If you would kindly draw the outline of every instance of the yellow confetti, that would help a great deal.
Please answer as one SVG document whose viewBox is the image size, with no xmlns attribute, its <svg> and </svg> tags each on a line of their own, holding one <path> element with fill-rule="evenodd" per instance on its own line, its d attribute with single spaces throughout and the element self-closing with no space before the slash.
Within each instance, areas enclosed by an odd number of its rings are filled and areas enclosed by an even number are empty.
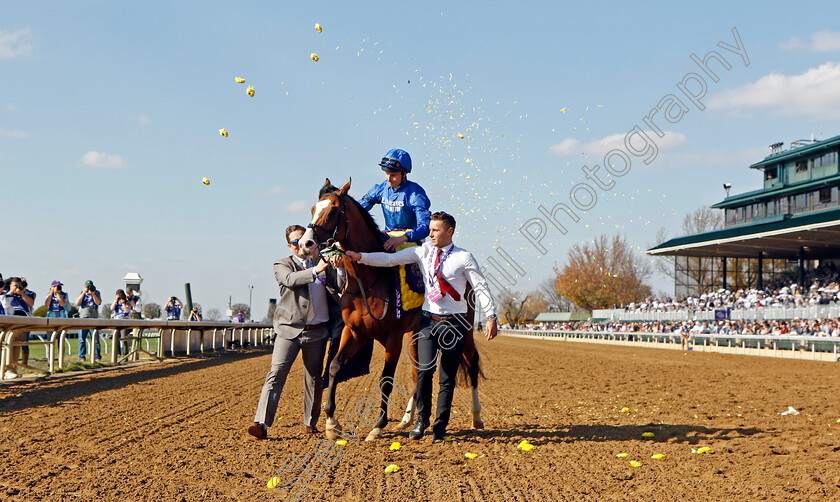
<svg viewBox="0 0 840 502">
<path fill-rule="evenodd" d="M 250 97 L 254 97 L 255 91 L 253 87 L 254 86 L 249 86 L 246 91 L 246 92 Z"/>
<path fill-rule="evenodd" d="M 401 448 L 401 444 L 398 442 L 393 442 L 390 446 L 390 450 L 395 451 L 400 449 Z"/>
<path fill-rule="evenodd" d="M 475 459 L 478 455 L 474 453 L 469 453 L 469 452 L 464 454 L 465 457 L 471 459 Z"/>
<path fill-rule="evenodd" d="M 458 136 L 460 139 L 464 139 L 464 135 L 462 133 L 458 133 Z"/>
<path fill-rule="evenodd" d="M 629 407 L 623 407 L 621 410 L 622 413 L 629 413 L 630 411 Z"/>
<path fill-rule="evenodd" d="M 627 457 L 629 453 L 623 452 L 616 454 L 616 457 L 621 458 Z"/>
<path fill-rule="evenodd" d="M 527 452 L 528 451 L 532 450 L 535 446 L 532 444 L 529 443 L 522 446 L 521 447 L 522 450 Z"/>
<path fill-rule="evenodd" d="M 470 180 L 471 178 L 471 176 L 467 176 L 466 175 L 465 180 Z"/>
<path fill-rule="evenodd" d="M 347 445 L 347 440 L 341 439 L 337 440 L 335 442 L 336 445 L 343 446 Z"/>
<path fill-rule="evenodd" d="M 210 185 L 210 181 L 207 177 L 203 177 L 202 179 L 202 183 L 205 185 Z"/>
<path fill-rule="evenodd" d="M 226 129 L 223 128 L 219 130 L 219 134 L 224 137 L 228 137 L 228 133 Z"/>
<path fill-rule="evenodd" d="M 317 54 L 313 52 L 310 57 L 311 57 L 312 60 L 316 62 L 319 61 L 319 56 Z"/>
<path fill-rule="evenodd" d="M 280 481 L 276 476 L 270 479 L 267 483 L 267 485 L 266 485 L 268 489 L 274 489 Z"/>
<path fill-rule="evenodd" d="M 314 27 L 315 29 L 318 33 L 322 33 L 323 30 L 322 29 L 321 25 L 318 23 L 316 23 Z"/>
<path fill-rule="evenodd" d="M 387 466 L 384 471 L 386 473 L 393 473 L 399 471 L 401 468 L 395 464 L 390 464 L 392 465 Z"/>
<path fill-rule="evenodd" d="M 451 437 L 445 437 L 444 442 L 452 442 L 453 440 L 453 438 Z"/>
<path fill-rule="evenodd" d="M 654 437 L 654 433 L 652 432 L 644 432 L 642 435 L 642 436 L 647 438 L 652 437 Z"/>
<path fill-rule="evenodd" d="M 835 421 L 838 423 L 840 423 L 840 418 L 839 418 Z"/>
<path fill-rule="evenodd" d="M 701 447 L 696 449 L 692 448 L 692 453 L 701 454 L 707 453 L 710 451 L 710 447 Z"/>
<path fill-rule="evenodd" d="M 247 81 L 244 79 L 239 77 L 235 77 L 236 84 L 237 83 L 244 83 Z"/>
<path fill-rule="evenodd" d="M 638 467 L 642 466 L 642 463 L 638 461 L 632 460 L 634 461 L 630 461 L 629 465 L 632 467 Z"/>
<path fill-rule="evenodd" d="M 664 458 L 664 454 L 655 454 L 650 457 L 653 459 L 660 459 Z"/>
<path fill-rule="evenodd" d="M 564 107 L 560 109 L 561 114 L 562 113 L 565 113 L 566 112 L 566 108 Z"/>
</svg>

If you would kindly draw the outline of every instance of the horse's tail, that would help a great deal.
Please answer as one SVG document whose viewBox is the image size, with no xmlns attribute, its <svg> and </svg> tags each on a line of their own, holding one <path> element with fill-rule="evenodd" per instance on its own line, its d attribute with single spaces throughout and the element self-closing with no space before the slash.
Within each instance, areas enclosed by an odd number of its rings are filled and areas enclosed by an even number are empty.
<svg viewBox="0 0 840 502">
<path fill-rule="evenodd" d="M 467 301 L 468 308 L 465 318 L 469 326 L 468 333 L 459 367 L 460 380 L 463 384 L 473 387 L 477 387 L 479 376 L 486 378 L 481 368 L 479 354 L 476 347 L 474 335 L 475 303 L 475 294 L 469 282 L 467 283 L 464 296 Z"/>
</svg>

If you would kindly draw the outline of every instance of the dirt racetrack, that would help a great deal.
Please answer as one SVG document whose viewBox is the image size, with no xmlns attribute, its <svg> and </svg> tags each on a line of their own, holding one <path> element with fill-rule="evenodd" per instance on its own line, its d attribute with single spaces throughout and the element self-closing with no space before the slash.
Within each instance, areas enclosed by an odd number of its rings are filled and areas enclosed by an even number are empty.
<svg viewBox="0 0 840 502">
<path fill-rule="evenodd" d="M 302 377 L 300 359 L 292 370 L 269 441 L 257 441 L 246 433 L 271 356 L 265 351 L 180 360 L 72 377 L 59 377 L 31 384 L 0 386 L 0 500 L 282 500 L 290 493 L 268 490 L 265 483 L 285 464 L 293 469 L 279 476 L 284 482 L 301 477 L 294 490 L 306 490 L 303 500 L 745 500 L 840 500 L 840 404 L 837 400 L 840 364 L 498 337 L 493 342 L 478 341 L 488 379 L 480 387 L 485 430 L 469 429 L 469 391 L 459 388 L 450 430 L 455 441 L 432 445 L 429 437 L 413 442 L 390 426 L 383 441 L 343 445 L 343 458 L 327 470 L 312 456 L 306 473 L 293 460 L 314 452 L 319 440 L 302 434 Z M 376 378 L 372 374 L 339 387 L 339 408 L 342 418 L 360 399 L 370 396 Z M 408 365 L 402 360 L 395 379 L 404 385 L 410 385 Z M 536 447 L 528 452 L 516 448 L 524 438 Z M 374 352 L 375 373 L 381 368 L 382 349 Z M 388 464 L 399 464 L 401 471 L 385 475 Z M 779 415 L 791 404 L 800 415 Z M 393 440 L 403 443 L 398 451 L 388 450 Z M 398 420 L 402 412 L 395 408 L 389 415 Z M 708 453 L 691 453 L 707 445 Z"/>
</svg>

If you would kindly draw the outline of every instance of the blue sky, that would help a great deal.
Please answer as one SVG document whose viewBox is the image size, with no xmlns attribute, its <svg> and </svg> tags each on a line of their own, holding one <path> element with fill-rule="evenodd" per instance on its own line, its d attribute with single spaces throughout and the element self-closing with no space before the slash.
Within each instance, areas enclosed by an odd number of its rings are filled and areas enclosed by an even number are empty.
<svg viewBox="0 0 840 502">
<path fill-rule="evenodd" d="M 206 309 L 248 300 L 248 285 L 254 285 L 254 317 L 261 318 L 278 290 L 271 271 L 274 260 L 287 254 L 282 230 L 291 223 L 305 223 L 325 176 L 342 185 L 352 176 L 352 194 L 359 195 L 384 178 L 375 162 L 390 148 L 406 148 L 415 162 L 411 178 L 427 188 L 434 210 L 448 210 L 458 218 L 457 242 L 484 263 L 500 245 L 527 271 L 512 288 L 527 291 L 564 261 L 568 248 L 603 233 L 623 232 L 638 249 L 645 249 L 661 226 L 676 236 L 685 213 L 722 199 L 724 180 L 733 183 L 732 194 L 759 188 L 760 176 L 745 167 L 763 158 L 771 142 L 840 135 L 840 35 L 829 21 L 840 15 L 837 3 L 811 2 L 793 9 L 789 3 L 705 2 L 682 7 L 673 2 L 597 3 L 522 2 L 364 3 L 54 1 L 9 3 L 0 22 L 0 163 L 6 212 L 0 266 L 3 276 L 24 275 L 41 298 L 55 278 L 75 291 L 91 278 L 109 299 L 127 272 L 141 273 L 146 302 L 183 294 L 183 283 L 191 282 L 194 299 Z M 550 227 L 540 254 L 518 230 L 544 206 L 569 201 L 569 188 L 585 180 L 580 167 L 600 161 L 606 149 L 621 145 L 624 135 L 650 111 L 687 73 L 700 71 L 688 56 L 719 51 L 733 67 L 708 83 L 703 112 L 693 106 L 678 123 L 664 127 L 657 158 L 647 166 L 636 156 L 631 170 L 610 189 L 597 191 L 598 201 L 562 234 Z M 715 45 L 720 41 L 733 44 L 732 28 L 736 26 L 751 64 Z M 659 277 L 656 288 L 670 292 L 673 284 Z M 244 93 L 253 84 L 255 97 Z"/>
</svg>

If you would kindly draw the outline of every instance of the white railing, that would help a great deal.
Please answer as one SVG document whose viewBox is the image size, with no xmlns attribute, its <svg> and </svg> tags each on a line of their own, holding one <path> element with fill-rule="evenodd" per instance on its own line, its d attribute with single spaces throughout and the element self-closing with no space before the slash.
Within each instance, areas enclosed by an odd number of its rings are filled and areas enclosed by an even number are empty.
<svg viewBox="0 0 840 502">
<path fill-rule="evenodd" d="M 809 359 L 827 361 L 840 361 L 840 337 L 804 336 L 770 336 L 723 334 L 690 334 L 687 341 L 688 350 L 708 352 L 722 352 L 764 356 Z M 502 335 L 533 339 L 643 346 L 683 350 L 680 333 L 617 332 L 573 331 L 507 330 L 498 331 Z"/>
<path fill-rule="evenodd" d="M 46 374 L 64 369 L 68 343 L 67 334 L 72 331 L 90 330 L 90 339 L 86 340 L 91 364 L 95 362 L 95 353 L 92 342 L 103 333 L 110 333 L 110 364 L 116 364 L 138 359 L 141 354 L 160 359 L 183 354 L 190 356 L 196 352 L 201 353 L 212 351 L 226 350 L 231 346 L 258 346 L 267 343 L 273 334 L 272 324 L 261 323 L 198 322 L 153 320 L 80 319 L 27 317 L 19 316 L 0 316 L 0 379 L 4 378 L 7 364 L 11 364 Z M 32 346 L 45 345 L 49 370 L 23 365 L 10 360 L 12 347 Z M 45 333 L 42 340 L 31 340 L 21 339 L 21 333 L 36 332 Z M 117 355 L 120 342 L 131 342 L 131 348 L 121 356 Z M 148 352 L 149 341 L 157 341 L 155 354 Z M 129 332 L 128 336 L 121 334 L 125 329 Z M 144 341 L 147 350 L 142 349 Z"/>
<path fill-rule="evenodd" d="M 840 318 L 840 305 L 836 304 L 828 305 L 813 305 L 798 307 L 768 307 L 745 309 L 730 309 L 729 318 L 733 320 L 774 320 L 813 319 Z M 604 319 L 610 321 L 689 321 L 693 320 L 706 321 L 715 321 L 715 309 L 708 310 L 689 310 L 633 312 L 622 309 L 600 309 L 592 311 L 592 318 L 598 320 Z"/>
</svg>

